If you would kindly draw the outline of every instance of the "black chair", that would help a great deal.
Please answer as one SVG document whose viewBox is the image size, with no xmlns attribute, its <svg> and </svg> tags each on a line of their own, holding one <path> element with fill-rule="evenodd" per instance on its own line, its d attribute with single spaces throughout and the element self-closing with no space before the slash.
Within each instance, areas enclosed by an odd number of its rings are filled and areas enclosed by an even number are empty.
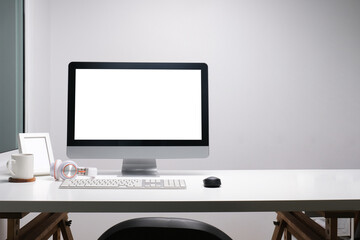
<svg viewBox="0 0 360 240">
<path fill-rule="evenodd" d="M 100 236 L 99 240 L 231 240 L 231 238 L 219 229 L 206 223 L 190 219 L 176 218 L 152 217 L 147 217 L 145 218 L 140 218 L 128 220 L 115 225 Z"/>
</svg>

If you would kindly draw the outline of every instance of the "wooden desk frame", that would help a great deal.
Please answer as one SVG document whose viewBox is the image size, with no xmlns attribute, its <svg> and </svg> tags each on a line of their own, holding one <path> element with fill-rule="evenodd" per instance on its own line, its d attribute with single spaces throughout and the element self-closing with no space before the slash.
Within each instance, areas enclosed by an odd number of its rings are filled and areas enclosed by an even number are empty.
<svg viewBox="0 0 360 240">
<path fill-rule="evenodd" d="M 355 230 L 359 223 L 360 211 L 320 211 L 316 214 L 325 218 L 325 229 L 318 224 L 309 217 L 303 212 L 277 212 L 277 222 L 274 222 L 275 228 L 273 233 L 272 240 L 281 240 L 283 235 L 285 240 L 291 240 L 293 235 L 297 240 L 338 240 L 337 229 L 338 225 L 337 224 L 338 218 L 354 218 L 354 224 Z"/>
<path fill-rule="evenodd" d="M 70 228 L 71 221 L 68 220 L 68 213 L 42 213 L 37 216 L 24 226 L 20 229 L 20 220 L 28 214 L 23 212 L 21 213 L 0 213 L 0 218 L 4 218 L 7 219 L 7 240 L 17 240 L 21 239 L 34 240 L 48 239 L 52 236 L 54 240 L 60 240 L 60 235 L 62 234 L 64 240 L 73 240 L 73 237 Z"/>
</svg>

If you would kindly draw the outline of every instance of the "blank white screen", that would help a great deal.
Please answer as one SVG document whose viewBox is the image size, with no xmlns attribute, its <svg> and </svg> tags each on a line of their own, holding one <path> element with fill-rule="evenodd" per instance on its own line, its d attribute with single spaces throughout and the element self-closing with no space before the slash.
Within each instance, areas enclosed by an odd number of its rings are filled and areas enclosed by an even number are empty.
<svg viewBox="0 0 360 240">
<path fill-rule="evenodd" d="M 137 69 L 76 69 L 75 102 L 75 140 L 93 139 L 104 140 L 201 140 L 202 133 L 201 122 L 201 70 Z"/>
</svg>

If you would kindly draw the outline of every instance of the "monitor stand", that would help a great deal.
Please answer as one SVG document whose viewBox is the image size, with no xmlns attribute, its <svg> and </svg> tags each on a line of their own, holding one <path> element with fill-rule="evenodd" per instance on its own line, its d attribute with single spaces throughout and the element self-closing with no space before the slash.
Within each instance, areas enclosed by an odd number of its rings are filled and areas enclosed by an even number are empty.
<svg viewBox="0 0 360 240">
<path fill-rule="evenodd" d="M 153 176 L 158 174 L 157 169 L 156 159 L 123 159 L 122 170 L 122 175 L 148 175 Z"/>
</svg>

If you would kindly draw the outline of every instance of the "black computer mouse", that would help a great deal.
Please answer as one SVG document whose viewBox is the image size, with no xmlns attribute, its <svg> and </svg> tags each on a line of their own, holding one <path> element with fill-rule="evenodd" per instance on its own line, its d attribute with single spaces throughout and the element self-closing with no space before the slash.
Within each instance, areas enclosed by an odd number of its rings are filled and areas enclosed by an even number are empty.
<svg viewBox="0 0 360 240">
<path fill-rule="evenodd" d="M 211 188 L 215 188 L 220 187 L 221 183 L 221 180 L 219 178 L 212 176 L 209 177 L 203 180 L 204 186 L 205 187 Z"/>
</svg>

